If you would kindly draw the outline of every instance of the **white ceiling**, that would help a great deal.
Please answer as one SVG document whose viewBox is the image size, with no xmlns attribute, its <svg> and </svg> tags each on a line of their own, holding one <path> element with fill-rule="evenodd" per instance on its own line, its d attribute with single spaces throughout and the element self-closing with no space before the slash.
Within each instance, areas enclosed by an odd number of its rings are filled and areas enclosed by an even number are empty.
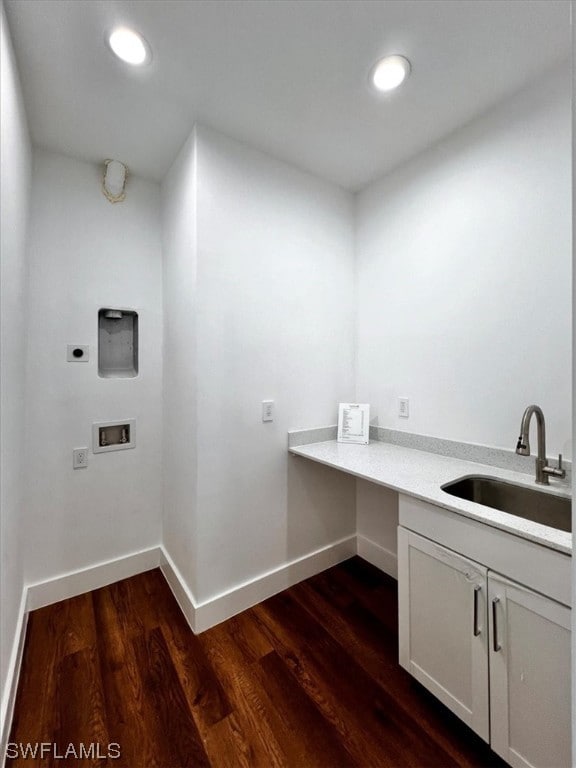
<svg viewBox="0 0 576 768">
<path fill-rule="evenodd" d="M 468 121 L 570 55 L 569 4 L 566 0 L 6 0 L 33 139 L 39 145 L 91 160 L 118 158 L 134 173 L 161 181 L 196 120 L 350 189 L 357 189 Z M 135 70 L 115 59 L 105 44 L 105 33 L 119 23 L 139 30 L 151 44 L 154 58 L 150 66 Z M 368 69 L 379 57 L 391 53 L 402 53 L 412 61 L 412 76 L 398 92 L 378 97 L 367 86 Z"/>
</svg>

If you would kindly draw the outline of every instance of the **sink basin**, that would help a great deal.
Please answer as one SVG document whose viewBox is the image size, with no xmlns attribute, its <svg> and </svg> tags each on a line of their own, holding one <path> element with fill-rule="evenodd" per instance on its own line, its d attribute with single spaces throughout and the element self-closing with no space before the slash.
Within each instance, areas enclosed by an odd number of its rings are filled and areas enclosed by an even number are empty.
<svg viewBox="0 0 576 768">
<path fill-rule="evenodd" d="M 532 488 L 521 486 L 487 477 L 479 476 L 470 476 L 451 482 L 441 487 L 443 491 L 456 497 L 478 503 L 519 517 L 564 531 L 571 532 L 571 499 L 554 495 Z"/>
</svg>

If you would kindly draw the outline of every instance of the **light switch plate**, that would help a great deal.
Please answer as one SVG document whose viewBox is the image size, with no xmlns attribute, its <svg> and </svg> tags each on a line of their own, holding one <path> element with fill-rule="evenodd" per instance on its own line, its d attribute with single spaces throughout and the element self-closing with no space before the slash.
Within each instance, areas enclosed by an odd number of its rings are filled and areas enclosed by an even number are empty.
<svg viewBox="0 0 576 768">
<path fill-rule="evenodd" d="M 398 398 L 398 416 L 402 418 L 409 418 L 409 398 Z"/>
<path fill-rule="evenodd" d="M 262 422 L 272 422 L 274 419 L 274 400 L 263 400 L 262 403 Z"/>
</svg>

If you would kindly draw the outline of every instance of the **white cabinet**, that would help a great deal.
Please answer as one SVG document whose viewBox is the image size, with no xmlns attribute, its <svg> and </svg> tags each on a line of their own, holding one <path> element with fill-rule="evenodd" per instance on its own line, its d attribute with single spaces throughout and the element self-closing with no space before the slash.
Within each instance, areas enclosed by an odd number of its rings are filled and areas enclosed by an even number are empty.
<svg viewBox="0 0 576 768">
<path fill-rule="evenodd" d="M 513 768 L 570 768 L 570 608 L 497 574 L 481 564 L 400 526 L 398 536 L 399 625 L 400 662 L 413 676 L 491 745 Z"/>
<path fill-rule="evenodd" d="M 490 703 L 491 747 L 514 768 L 567 768 L 571 765 L 570 688 L 570 609 L 491 572 L 488 577 L 490 637 Z"/>
<path fill-rule="evenodd" d="M 403 528 L 399 528 L 398 539 L 400 664 L 485 740 L 489 739 L 487 626 L 486 615 L 487 598 L 486 589 L 487 569 Z"/>
</svg>

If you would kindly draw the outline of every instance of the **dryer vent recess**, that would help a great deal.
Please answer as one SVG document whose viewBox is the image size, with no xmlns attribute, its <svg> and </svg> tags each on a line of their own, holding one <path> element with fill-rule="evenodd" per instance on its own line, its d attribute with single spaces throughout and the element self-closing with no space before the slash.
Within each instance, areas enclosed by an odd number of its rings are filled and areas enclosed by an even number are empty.
<svg viewBox="0 0 576 768">
<path fill-rule="evenodd" d="M 136 311 L 112 308 L 102 308 L 98 314 L 98 372 L 100 377 L 107 378 L 132 378 L 138 376 L 138 315 Z"/>
</svg>

